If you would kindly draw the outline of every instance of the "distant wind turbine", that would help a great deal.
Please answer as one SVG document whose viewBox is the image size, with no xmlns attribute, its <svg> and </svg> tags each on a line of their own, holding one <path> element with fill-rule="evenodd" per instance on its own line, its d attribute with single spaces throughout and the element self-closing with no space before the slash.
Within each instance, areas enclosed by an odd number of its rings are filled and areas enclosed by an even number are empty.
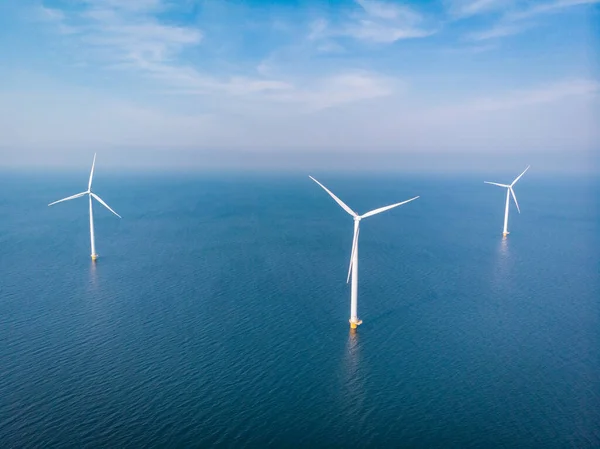
<svg viewBox="0 0 600 449">
<path fill-rule="evenodd" d="M 531 167 L 528 165 L 526 169 L 509 185 L 492 182 L 483 181 L 484 183 L 491 184 L 502 187 L 507 188 L 506 202 L 505 209 L 504 225 L 503 232 L 503 236 L 506 237 L 509 233 L 507 229 L 508 222 L 509 206 L 510 199 L 511 193 L 518 211 L 520 214 L 520 209 L 514 192 L 513 187 L 517 182 L 527 171 Z"/>
<path fill-rule="evenodd" d="M 354 233 L 347 283 L 352 275 L 351 294 L 351 300 L 350 327 L 355 330 L 358 325 L 362 324 L 362 320 L 359 320 L 357 314 L 357 301 L 358 279 L 358 250 L 359 224 L 361 219 L 369 217 L 407 203 L 420 197 L 418 196 L 410 199 L 406 201 L 379 208 L 366 213 L 362 215 L 358 215 L 322 184 L 311 176 L 308 176 L 326 191 L 342 208 L 354 218 Z"/>
<path fill-rule="evenodd" d="M 90 226 L 91 250 L 91 257 L 94 262 L 98 257 L 95 248 L 95 241 L 94 230 L 93 215 L 92 198 L 96 199 L 97 201 L 118 217 L 123 218 L 118 214 L 105 203 L 101 198 L 91 191 L 91 189 L 94 171 L 96 157 L 95 153 L 89 179 L 87 191 L 79 193 L 57 201 L 51 203 L 47 206 L 51 206 L 61 202 L 70 200 L 87 195 L 89 196 L 89 204 Z"/>
</svg>

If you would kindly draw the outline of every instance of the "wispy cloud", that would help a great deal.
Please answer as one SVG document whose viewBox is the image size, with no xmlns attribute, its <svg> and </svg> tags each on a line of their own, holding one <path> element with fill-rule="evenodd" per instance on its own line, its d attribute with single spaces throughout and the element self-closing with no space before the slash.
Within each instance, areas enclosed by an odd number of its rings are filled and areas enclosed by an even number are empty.
<svg viewBox="0 0 600 449">
<path fill-rule="evenodd" d="M 34 9 L 34 20 L 44 22 L 50 23 L 57 27 L 58 31 L 62 34 L 73 34 L 77 32 L 77 29 L 74 27 L 68 26 L 65 21 L 66 17 L 62 11 L 58 9 L 46 7 L 42 5 Z"/>
<path fill-rule="evenodd" d="M 162 0 L 129 0 L 125 2 L 118 0 L 83 0 L 83 3 L 95 8 L 100 7 L 116 10 L 131 12 L 145 12 L 160 11 L 165 9 L 165 2 Z"/>
<path fill-rule="evenodd" d="M 505 10 L 515 2 L 512 0 L 452 0 L 448 2 L 448 8 L 450 15 L 457 19 L 471 17 L 477 15 Z"/>
<path fill-rule="evenodd" d="M 409 22 L 417 22 L 421 20 L 421 16 L 409 7 L 393 3 L 389 3 L 377 0 L 355 0 L 364 10 L 369 15 L 375 18 L 391 20 L 401 20 Z"/>
<path fill-rule="evenodd" d="M 524 32 L 536 26 L 536 23 L 531 22 L 531 19 L 547 14 L 557 13 L 568 8 L 585 5 L 598 4 L 600 0 L 558 0 L 534 3 L 530 3 L 525 7 L 519 7 L 514 2 L 506 1 L 499 2 L 494 0 L 478 0 L 463 4 L 463 9 L 459 10 L 466 16 L 495 10 L 503 12 L 496 24 L 486 30 L 471 33 L 466 36 L 467 39 L 478 41 L 513 36 Z"/>
<path fill-rule="evenodd" d="M 201 31 L 195 28 L 164 24 L 158 21 L 152 13 L 157 8 L 162 5 L 156 0 L 134 0 L 125 7 L 111 0 L 105 3 L 97 1 L 87 0 L 91 7 L 77 17 L 77 21 L 86 42 L 103 50 L 113 59 L 117 59 L 121 62 L 153 61 L 155 62 L 168 60 L 186 48 L 200 44 L 203 36 Z"/>
<path fill-rule="evenodd" d="M 498 43 L 491 43 L 485 42 L 480 44 L 476 43 L 470 45 L 464 46 L 459 46 L 447 48 L 442 50 L 444 53 L 455 54 L 476 54 L 488 52 L 499 48 Z"/>
<path fill-rule="evenodd" d="M 552 103 L 570 97 L 576 97 L 597 95 L 600 91 L 600 83 L 594 80 L 584 79 L 573 79 L 526 89 L 517 90 L 505 92 L 500 95 L 489 97 L 482 97 L 466 102 L 462 105 L 449 108 L 441 108 L 440 111 L 445 110 L 454 114 L 459 110 L 463 111 L 480 112 L 486 112 L 515 109 L 527 106 Z"/>
<path fill-rule="evenodd" d="M 319 19 L 311 23 L 308 36 L 309 40 L 349 37 L 359 41 L 363 41 L 375 43 L 388 44 L 404 39 L 427 37 L 433 34 L 438 30 L 424 25 L 426 21 L 422 15 L 412 8 L 394 3 L 375 0 L 355 0 L 357 8 L 334 23 L 330 23 L 324 19 Z"/>
<path fill-rule="evenodd" d="M 81 43 L 96 52 L 107 68 L 136 71 L 161 81 L 175 90 L 199 94 L 219 92 L 229 95 L 245 95 L 263 91 L 286 89 L 290 87 L 287 83 L 275 80 L 238 76 L 219 78 L 202 73 L 195 68 L 181 62 L 180 53 L 200 45 L 203 39 L 203 31 L 191 26 L 179 26 L 160 22 L 154 14 L 158 11 L 163 11 L 170 5 L 159 0 L 134 0 L 127 2 L 112 0 L 86 0 L 87 8 L 80 12 L 70 14 L 56 10 L 57 21 L 61 24 L 73 23 L 80 35 Z"/>
<path fill-rule="evenodd" d="M 521 20 L 545 14 L 556 13 L 564 9 L 578 6 L 596 4 L 600 3 L 600 0 L 555 0 L 555 1 L 539 3 L 524 9 L 511 12 L 507 14 L 506 18 L 510 20 Z"/>
<path fill-rule="evenodd" d="M 402 39 L 426 37 L 434 34 L 436 30 L 423 27 L 424 17 L 413 9 L 406 6 L 374 0 L 356 0 L 361 7 L 363 11 L 356 15 L 355 21 L 344 26 L 341 33 L 359 40 L 381 43 L 392 43 Z"/>
<path fill-rule="evenodd" d="M 328 25 L 329 25 L 327 20 L 323 18 L 319 18 L 309 23 L 309 31 L 307 39 L 312 41 L 318 39 L 325 37 L 327 33 Z"/>
<path fill-rule="evenodd" d="M 503 23 L 494 25 L 492 28 L 483 31 L 471 33 L 466 36 L 466 40 L 478 41 L 482 41 L 516 35 L 521 33 L 531 27 L 526 24 L 517 24 L 513 23 L 507 24 L 501 24 Z"/>
<path fill-rule="evenodd" d="M 295 103 L 304 107 L 307 112 L 334 107 L 363 100 L 373 99 L 390 96 L 399 92 L 403 84 L 398 80 L 363 71 L 354 71 L 333 75 L 322 79 L 311 85 L 277 93 L 273 96 L 275 100 Z"/>
<path fill-rule="evenodd" d="M 257 101 L 267 110 L 275 104 L 288 104 L 305 111 L 314 111 L 392 94 L 397 86 L 391 79 L 374 73 L 341 68 L 334 72 L 329 71 L 319 76 L 301 76 L 291 72 L 284 76 L 273 77 L 282 70 L 274 70 L 272 62 L 265 60 L 246 73 L 217 75 L 213 72 L 202 70 L 182 57 L 186 51 L 203 45 L 204 33 L 195 27 L 161 23 L 156 12 L 165 12 L 170 4 L 159 0 L 135 0 L 128 4 L 115 1 L 86 0 L 87 7 L 82 11 L 57 14 L 57 22 L 76 24 L 81 44 L 94 51 L 106 68 L 135 72 L 160 83 L 160 91 L 174 95 L 218 97 L 219 96 L 238 97 L 240 101 L 251 101 L 256 107 Z M 321 20 L 313 23 L 309 40 L 315 40 L 317 51 L 322 53 L 343 52 L 343 47 L 333 40 L 321 38 L 327 30 L 328 22 Z M 375 15 L 392 14 L 392 10 L 377 10 Z"/>
<path fill-rule="evenodd" d="M 42 88 L 35 77 L 25 82 L 20 75 L 0 86 L 0 95 L 16 88 L 18 93 L 0 98 L 0 126 L 6 136 L 0 140 L 34 145 L 105 142 L 119 144 L 204 147 L 251 146 L 282 149 L 294 145 L 309 149 L 362 147 L 365 155 L 377 144 L 396 148 L 462 148 L 464 144 L 476 151 L 490 145 L 520 147 L 528 139 L 541 147 L 558 140 L 584 148 L 584 136 L 600 103 L 598 83 L 584 78 L 589 72 L 589 63 L 576 55 L 544 53 L 545 40 L 540 38 L 516 54 L 502 39 L 543 23 L 548 15 L 599 0 L 453 1 L 454 13 L 427 2 L 362 0 L 332 8 L 249 3 L 196 0 L 47 0 L 48 7 L 37 10 L 39 31 L 24 49 L 43 47 L 33 73 L 47 75 L 49 80 Z M 67 81 L 53 63 L 39 69 L 44 62 L 42 51 L 52 50 L 52 61 L 66 65 L 81 61 L 87 64 L 71 71 Z M 574 17 L 560 30 L 566 49 L 582 44 L 565 34 L 583 23 Z M 425 36 L 438 32 L 440 39 L 423 39 L 413 52 L 401 45 L 401 40 Z M 538 84 L 555 70 L 557 76 L 583 77 L 544 85 Z M 25 28 L 13 31 L 16 43 L 30 31 Z M 477 58 L 457 55 L 484 52 L 499 49 Z M 0 68 L 3 76 L 10 71 L 10 61 Z M 517 64 L 501 64 L 507 56 Z M 498 66 L 507 71 L 497 77 Z M 43 33 L 48 44 L 38 39 Z M 458 53 L 449 57 L 441 52 Z M 517 89 L 502 87 L 503 82 Z"/>
<path fill-rule="evenodd" d="M 37 18 L 41 20 L 57 22 L 62 22 L 65 18 L 65 14 L 61 11 L 57 9 L 46 7 L 42 5 L 37 9 Z"/>
<path fill-rule="evenodd" d="M 346 49 L 341 44 L 331 41 L 327 41 L 329 42 L 324 42 L 320 44 L 316 47 L 317 52 L 322 53 L 336 53 L 338 54 L 347 52 L 346 51 Z"/>
</svg>

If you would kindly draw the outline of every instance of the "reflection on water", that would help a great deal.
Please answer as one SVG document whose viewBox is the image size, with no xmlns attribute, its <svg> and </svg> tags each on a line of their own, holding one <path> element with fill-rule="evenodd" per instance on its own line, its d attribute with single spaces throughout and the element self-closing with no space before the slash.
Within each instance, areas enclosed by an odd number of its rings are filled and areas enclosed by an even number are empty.
<svg viewBox="0 0 600 449">
<path fill-rule="evenodd" d="M 509 240 L 505 235 L 499 242 L 495 253 L 494 262 L 492 266 L 493 272 L 491 277 L 493 286 L 503 286 L 508 276 L 510 276 L 510 255 Z"/>
<path fill-rule="evenodd" d="M 359 338 L 358 333 L 356 329 L 350 329 L 348 338 L 346 346 L 347 357 L 353 366 L 355 367 L 358 362 L 357 358 L 358 359 L 360 355 L 359 350 Z"/>
<path fill-rule="evenodd" d="M 362 364 L 360 341 L 360 334 L 354 329 L 350 329 L 345 349 L 345 354 L 343 362 L 344 376 L 343 374 L 342 396 L 344 399 L 344 409 L 349 415 L 358 417 L 365 399 L 364 394 L 364 367 Z"/>
<path fill-rule="evenodd" d="M 503 236 L 503 237 L 500 242 L 499 251 L 500 256 L 503 257 L 508 257 L 509 253 L 508 252 L 509 247 L 508 244 L 508 240 L 507 236 Z"/>
<path fill-rule="evenodd" d="M 92 287 L 96 287 L 97 285 L 97 262 L 91 261 L 90 271 L 89 278 L 89 282 Z"/>
</svg>

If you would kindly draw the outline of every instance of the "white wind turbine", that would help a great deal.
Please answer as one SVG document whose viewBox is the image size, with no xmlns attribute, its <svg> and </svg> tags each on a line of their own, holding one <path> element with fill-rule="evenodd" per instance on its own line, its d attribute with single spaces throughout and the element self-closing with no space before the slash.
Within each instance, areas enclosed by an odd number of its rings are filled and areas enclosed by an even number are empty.
<svg viewBox="0 0 600 449">
<path fill-rule="evenodd" d="M 362 324 L 362 320 L 359 320 L 357 315 L 358 271 L 358 250 L 359 224 L 361 219 L 369 217 L 407 203 L 420 197 L 418 196 L 405 201 L 376 209 L 362 215 L 358 215 L 322 184 L 311 176 L 308 176 L 326 191 L 342 208 L 354 218 L 354 233 L 347 283 L 352 275 L 351 294 L 351 300 L 350 327 L 355 330 L 358 325 Z"/>
<path fill-rule="evenodd" d="M 520 213 L 519 206 L 514 192 L 513 187 L 517 182 L 525 173 L 531 166 L 527 166 L 527 168 L 509 185 L 491 182 L 484 181 L 484 183 L 492 184 L 498 186 L 502 187 L 507 188 L 506 200 L 504 221 L 503 236 L 506 237 L 509 233 L 507 229 L 508 222 L 509 206 L 510 199 L 511 193 L 518 211 Z"/>
<path fill-rule="evenodd" d="M 47 206 L 51 206 L 61 202 L 70 200 L 87 195 L 89 196 L 89 204 L 90 226 L 91 250 L 91 257 L 94 262 L 98 257 L 98 256 L 95 250 L 95 241 L 94 230 L 93 215 L 92 198 L 96 199 L 100 203 L 107 208 L 107 209 L 120 218 L 123 218 L 118 214 L 105 203 L 101 198 L 91 191 L 92 182 L 94 171 L 96 156 L 94 153 L 94 158 L 88 184 L 88 190 L 51 203 Z"/>
</svg>

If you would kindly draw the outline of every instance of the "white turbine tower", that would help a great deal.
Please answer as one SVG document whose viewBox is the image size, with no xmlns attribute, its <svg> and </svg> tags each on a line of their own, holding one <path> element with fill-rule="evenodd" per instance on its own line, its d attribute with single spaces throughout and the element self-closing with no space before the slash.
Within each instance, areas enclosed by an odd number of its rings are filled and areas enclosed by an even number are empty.
<svg viewBox="0 0 600 449">
<path fill-rule="evenodd" d="M 92 182 L 94 171 L 96 156 L 94 153 L 94 158 L 88 184 L 88 190 L 54 202 L 49 204 L 48 207 L 61 202 L 70 200 L 87 195 L 89 196 L 89 204 L 90 226 L 91 250 L 91 257 L 94 262 L 98 257 L 98 256 L 95 250 L 95 241 L 94 230 L 93 215 L 92 198 L 96 199 L 97 201 L 118 217 L 123 218 L 118 214 L 105 203 L 101 198 L 91 191 Z"/>
<path fill-rule="evenodd" d="M 358 215 L 322 184 L 311 176 L 308 176 L 326 191 L 342 208 L 354 218 L 354 233 L 347 282 L 348 283 L 352 275 L 351 294 L 351 300 L 350 327 L 355 330 L 358 325 L 362 324 L 362 320 L 358 320 L 357 311 L 358 276 L 358 249 L 359 227 L 361 219 L 369 217 L 407 203 L 420 197 L 418 196 L 410 199 L 406 201 L 379 208 L 366 213 L 362 215 Z"/>
<path fill-rule="evenodd" d="M 492 184 L 498 186 L 502 187 L 507 188 L 506 200 L 504 221 L 503 236 L 506 237 L 509 233 L 507 229 L 508 222 L 509 206 L 510 199 L 511 193 L 518 211 L 520 213 L 519 206 L 514 192 L 513 187 L 517 182 L 525 173 L 531 166 L 527 166 L 527 168 L 509 185 L 491 182 L 484 181 L 484 183 Z"/>
</svg>

